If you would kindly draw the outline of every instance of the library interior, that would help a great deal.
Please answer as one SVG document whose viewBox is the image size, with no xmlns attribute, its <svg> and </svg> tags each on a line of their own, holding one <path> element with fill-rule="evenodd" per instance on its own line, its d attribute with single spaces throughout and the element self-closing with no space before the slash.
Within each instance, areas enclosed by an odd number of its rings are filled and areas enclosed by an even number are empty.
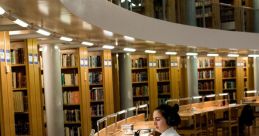
<svg viewBox="0 0 259 136">
<path fill-rule="evenodd" d="M 202 135 L 225 136 L 254 136 L 259 135 L 259 0 L 72 0 L 0 0 L 0 136 L 149 136 L 177 136 Z"/>
</svg>

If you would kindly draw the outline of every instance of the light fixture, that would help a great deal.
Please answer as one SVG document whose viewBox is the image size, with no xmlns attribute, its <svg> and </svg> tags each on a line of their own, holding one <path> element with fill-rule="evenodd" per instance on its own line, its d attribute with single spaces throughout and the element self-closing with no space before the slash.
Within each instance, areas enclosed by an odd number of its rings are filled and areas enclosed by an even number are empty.
<svg viewBox="0 0 259 136">
<path fill-rule="evenodd" d="M 219 54 L 213 53 L 208 53 L 207 56 L 210 57 L 215 57 L 219 56 Z"/>
<path fill-rule="evenodd" d="M 128 41 L 134 41 L 135 39 L 135 38 L 128 36 L 124 36 L 124 39 Z"/>
<path fill-rule="evenodd" d="M 215 97 L 215 94 L 211 94 L 209 95 L 204 96 L 208 98 Z"/>
<path fill-rule="evenodd" d="M 220 93 L 219 96 L 227 96 L 229 94 L 227 93 Z"/>
<path fill-rule="evenodd" d="M 142 6 L 140 2 L 138 5 L 138 6 Z"/>
<path fill-rule="evenodd" d="M 95 44 L 90 42 L 84 41 L 80 43 L 87 46 L 93 46 Z"/>
<path fill-rule="evenodd" d="M 153 54 L 157 52 L 153 50 L 146 50 L 143 52 L 148 53 L 152 53 Z"/>
<path fill-rule="evenodd" d="M 19 19 L 17 19 L 14 21 L 13 22 L 22 27 L 28 27 L 28 24 L 25 22 Z"/>
<path fill-rule="evenodd" d="M 134 7 L 137 6 L 133 3 L 130 4 Z"/>
<path fill-rule="evenodd" d="M 259 57 L 259 54 L 249 54 L 248 57 Z"/>
<path fill-rule="evenodd" d="M 108 49 L 114 49 L 114 46 L 110 45 L 103 45 L 103 47 L 101 48 Z"/>
<path fill-rule="evenodd" d="M 0 15 L 2 15 L 6 12 L 5 11 L 0 5 Z"/>
<path fill-rule="evenodd" d="M 238 57 L 240 55 L 238 54 L 229 54 L 226 56 L 231 57 Z"/>
<path fill-rule="evenodd" d="M 21 31 L 9 31 L 9 35 L 17 35 L 21 34 Z"/>
<path fill-rule="evenodd" d="M 198 99 L 202 98 L 202 96 L 193 96 L 193 99 Z"/>
<path fill-rule="evenodd" d="M 72 38 L 62 36 L 61 35 L 60 40 L 67 41 L 69 42 L 73 40 Z"/>
<path fill-rule="evenodd" d="M 113 32 L 107 31 L 108 30 L 103 30 L 104 35 L 109 36 L 109 37 L 113 36 Z"/>
<path fill-rule="evenodd" d="M 165 52 L 166 55 L 176 55 L 178 53 L 176 52 Z"/>
<path fill-rule="evenodd" d="M 198 54 L 199 53 L 191 52 L 187 52 L 186 55 L 189 56 L 197 56 Z"/>
<path fill-rule="evenodd" d="M 122 50 L 129 52 L 135 52 L 137 50 L 133 48 L 125 48 Z"/>
<path fill-rule="evenodd" d="M 47 31 L 42 29 L 38 29 L 36 32 L 43 35 L 48 36 L 52 35 L 51 34 L 51 33 Z"/>
</svg>

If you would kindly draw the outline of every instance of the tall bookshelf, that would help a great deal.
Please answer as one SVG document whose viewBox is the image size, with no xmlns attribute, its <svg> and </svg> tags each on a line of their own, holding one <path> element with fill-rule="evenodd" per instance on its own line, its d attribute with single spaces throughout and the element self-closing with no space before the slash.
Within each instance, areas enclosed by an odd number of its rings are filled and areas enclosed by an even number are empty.
<svg viewBox="0 0 259 136">
<path fill-rule="evenodd" d="M 97 120 L 105 116 L 114 112 L 114 105 L 112 81 L 112 64 L 111 51 L 109 50 L 105 50 L 101 51 L 90 52 L 88 53 L 89 67 L 89 71 L 88 75 L 89 81 L 89 90 L 91 113 L 92 128 L 96 129 L 97 128 L 96 123 Z"/>
<path fill-rule="evenodd" d="M 27 40 L 19 41 L 11 43 L 11 48 L 10 52 L 11 56 L 10 63 L 11 61 L 12 80 L 13 96 L 14 101 L 15 131 L 16 135 L 43 135 L 43 119 L 41 107 L 41 97 L 39 81 L 40 81 L 38 60 L 37 43 L 36 39 L 29 39 Z"/>
<path fill-rule="evenodd" d="M 214 94 L 215 92 L 215 69 L 214 71 L 215 65 L 215 58 L 213 57 L 199 57 L 198 60 L 198 87 L 199 95 Z"/>
</svg>

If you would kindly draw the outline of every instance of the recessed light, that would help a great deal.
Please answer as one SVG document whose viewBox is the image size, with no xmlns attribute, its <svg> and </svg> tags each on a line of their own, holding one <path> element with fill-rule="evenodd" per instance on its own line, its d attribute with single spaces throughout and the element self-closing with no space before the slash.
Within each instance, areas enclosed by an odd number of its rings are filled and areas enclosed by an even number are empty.
<svg viewBox="0 0 259 136">
<path fill-rule="evenodd" d="M 231 57 L 238 57 L 240 55 L 238 54 L 229 54 L 226 56 Z"/>
<path fill-rule="evenodd" d="M 84 41 L 82 42 L 81 43 L 81 44 L 89 46 L 93 46 L 95 44 L 90 42 Z"/>
<path fill-rule="evenodd" d="M 259 57 L 259 54 L 249 54 L 248 57 Z"/>
<path fill-rule="evenodd" d="M 67 41 L 69 42 L 73 40 L 72 38 L 62 36 L 61 38 L 60 36 L 60 40 Z"/>
<path fill-rule="evenodd" d="M 113 32 L 107 31 L 108 30 L 103 30 L 104 35 L 109 36 L 109 37 L 113 36 Z"/>
<path fill-rule="evenodd" d="M 207 56 L 211 57 L 215 57 L 220 55 L 215 53 L 214 53 L 211 53 L 207 54 Z"/>
<path fill-rule="evenodd" d="M 129 52 L 135 52 L 137 50 L 133 48 L 125 48 L 122 50 Z"/>
<path fill-rule="evenodd" d="M 14 21 L 13 22 L 22 27 L 28 27 L 28 23 L 25 22 L 19 19 L 17 19 Z"/>
<path fill-rule="evenodd" d="M 38 29 L 36 32 L 43 35 L 48 36 L 52 35 L 51 34 L 51 33 L 47 31 L 42 29 Z"/>
<path fill-rule="evenodd" d="M 128 41 L 134 41 L 135 39 L 135 38 L 128 36 L 124 36 L 124 39 Z"/>
<path fill-rule="evenodd" d="M 165 52 L 166 55 L 176 55 L 178 53 L 176 52 Z"/>
<path fill-rule="evenodd" d="M 110 45 L 103 45 L 103 47 L 101 48 L 108 49 L 114 49 L 114 46 Z"/>
<path fill-rule="evenodd" d="M 6 12 L 5 11 L 0 5 L 0 15 L 2 15 Z"/>
<path fill-rule="evenodd" d="M 152 53 L 152 54 L 156 53 L 156 51 L 152 50 L 145 50 L 145 53 Z"/>
<path fill-rule="evenodd" d="M 197 53 L 193 52 L 189 52 L 185 54 L 188 56 L 197 56 L 199 54 Z"/>
</svg>

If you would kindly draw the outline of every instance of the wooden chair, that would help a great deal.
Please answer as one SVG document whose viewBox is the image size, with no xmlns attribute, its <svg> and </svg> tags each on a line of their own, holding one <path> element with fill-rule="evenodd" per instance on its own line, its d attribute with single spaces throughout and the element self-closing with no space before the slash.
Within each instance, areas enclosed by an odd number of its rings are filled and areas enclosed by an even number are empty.
<svg viewBox="0 0 259 136">
<path fill-rule="evenodd" d="M 195 114 L 195 115 L 191 117 L 191 119 L 186 120 L 182 120 L 180 125 L 177 128 L 177 132 L 182 136 L 190 135 L 190 136 L 192 135 L 197 136 L 202 134 L 202 115 L 200 114 Z"/>
<path fill-rule="evenodd" d="M 149 111 L 148 104 L 144 104 L 142 105 L 138 105 L 137 108 L 137 114 L 141 113 L 140 112 L 145 110 L 145 118 L 147 121 L 149 116 Z M 144 110 L 142 110 L 143 108 Z"/>
</svg>

